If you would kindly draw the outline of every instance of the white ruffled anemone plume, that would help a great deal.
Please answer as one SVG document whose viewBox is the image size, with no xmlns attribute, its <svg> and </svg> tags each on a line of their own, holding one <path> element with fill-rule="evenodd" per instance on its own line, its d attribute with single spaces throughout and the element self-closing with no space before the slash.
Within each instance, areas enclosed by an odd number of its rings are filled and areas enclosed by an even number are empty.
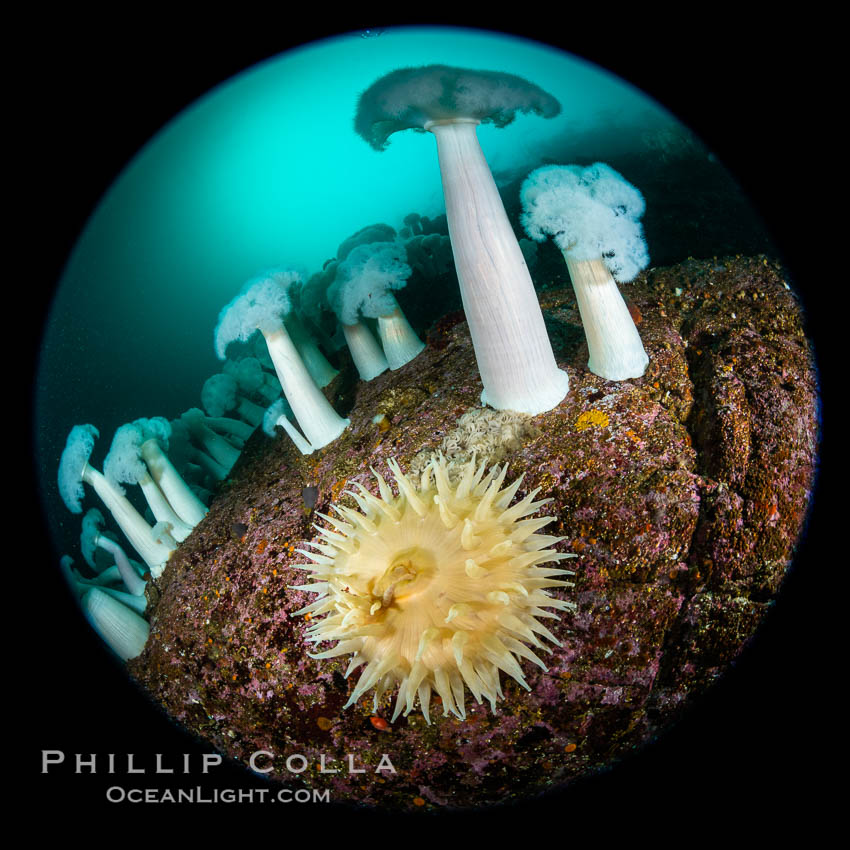
<svg viewBox="0 0 850 850">
<path fill-rule="evenodd" d="M 327 299 L 345 327 L 355 325 L 361 316 L 377 319 L 378 332 L 387 363 L 391 370 L 397 370 L 416 357 L 425 347 L 409 323 L 392 292 L 404 287 L 412 271 L 406 261 L 407 253 L 403 243 L 382 241 L 355 246 L 337 268 L 336 279 L 327 292 Z"/>
<path fill-rule="evenodd" d="M 215 333 L 215 345 L 218 356 L 224 361 L 227 346 L 235 340 L 246 341 L 258 330 L 262 333 L 284 394 L 313 452 L 338 438 L 349 424 L 349 420 L 340 417 L 310 375 L 284 325 L 283 319 L 292 310 L 287 288 L 301 280 L 300 274 L 291 270 L 271 270 L 248 282 L 234 299 L 222 309 Z"/>
<path fill-rule="evenodd" d="M 642 376 L 649 361 L 636 327 L 616 283 L 631 281 L 648 263 L 649 257 L 640 222 L 646 204 L 640 192 L 613 169 L 601 162 L 584 168 L 576 165 L 542 167 L 530 173 L 521 187 L 522 223 L 530 237 L 540 242 L 550 235 L 563 253 L 575 291 L 589 350 L 588 369 L 606 379 L 619 381 Z"/>
<path fill-rule="evenodd" d="M 210 417 L 221 418 L 231 411 L 255 429 L 262 422 L 263 408 L 259 405 L 242 396 L 239 392 L 240 387 L 237 378 L 231 374 L 218 373 L 212 376 L 205 381 L 201 391 L 201 402 L 204 409 Z"/>
<path fill-rule="evenodd" d="M 82 513 L 81 501 L 85 496 L 83 482 L 92 487 L 110 512 L 119 527 L 150 569 L 155 579 L 162 573 L 166 561 L 176 547 L 174 540 L 150 527 L 146 521 L 116 485 L 112 483 L 88 462 L 99 432 L 93 425 L 75 425 L 69 434 L 59 465 L 58 480 L 60 495 L 71 513 Z"/>
<path fill-rule="evenodd" d="M 340 265 L 356 247 L 376 241 L 394 240 L 396 234 L 394 228 L 381 223 L 365 227 L 342 242 L 337 249 L 337 260 L 330 262 L 320 275 L 313 276 L 308 283 L 315 316 L 324 304 L 334 313 L 342 330 L 342 335 L 361 380 L 369 382 L 390 368 L 384 351 L 368 326 L 361 321 L 357 309 L 352 309 L 344 297 L 345 289 L 336 278 Z"/>
<path fill-rule="evenodd" d="M 513 74 L 434 65 L 396 70 L 375 81 L 359 98 L 354 128 L 376 151 L 384 150 L 392 133 L 407 129 L 432 132 L 436 139 L 448 225 L 464 309 L 484 389 L 480 400 L 492 407 L 535 415 L 556 407 L 568 393 L 568 375 L 557 366 L 530 274 L 476 135 L 476 128 L 481 122 L 503 127 L 512 122 L 519 111 L 551 118 L 560 113 L 559 101 L 535 85 Z"/>
<path fill-rule="evenodd" d="M 474 459 L 463 466 L 456 485 L 451 485 L 445 457 L 430 461 L 416 487 L 393 459 L 388 464 L 399 489 L 395 496 L 384 478 L 373 469 L 381 498 L 360 485 L 357 493 L 348 491 L 363 512 L 334 505 L 340 519 L 318 514 L 328 523 L 312 546 L 319 554 L 298 549 L 315 563 L 298 566 L 311 572 L 314 582 L 294 588 L 318 594 L 318 599 L 296 613 L 317 617 L 307 630 L 310 642 L 338 641 L 337 646 L 310 656 L 320 659 L 352 655 L 346 674 L 365 665 L 346 707 L 374 688 L 374 708 L 385 693 L 398 688 L 392 720 L 413 710 L 416 698 L 427 722 L 432 691 L 442 698 L 443 714 L 465 718 L 465 688 L 479 704 L 488 699 L 492 709 L 502 695 L 500 670 L 529 690 L 520 664 L 523 659 L 547 669 L 533 649 L 550 651 L 541 639 L 561 645 L 540 619 L 559 619 L 561 611 L 574 608 L 574 604 L 550 596 L 546 589 L 573 586 L 560 578 L 574 572 L 541 565 L 576 556 L 551 549 L 561 538 L 535 533 L 555 518 L 529 516 L 551 500 L 534 501 L 538 488 L 510 507 L 523 478 L 502 489 L 508 467 L 494 467 L 485 475 Z"/>
<path fill-rule="evenodd" d="M 104 475 L 123 493 L 122 483 L 135 484 L 139 486 L 156 521 L 170 524 L 170 532 L 176 541 L 181 542 L 187 538 L 192 531 L 192 527 L 180 518 L 151 474 L 142 457 L 142 445 L 151 438 L 156 429 L 148 426 L 149 420 L 140 420 L 120 426 L 116 431 L 109 451 L 104 462 Z"/>
</svg>

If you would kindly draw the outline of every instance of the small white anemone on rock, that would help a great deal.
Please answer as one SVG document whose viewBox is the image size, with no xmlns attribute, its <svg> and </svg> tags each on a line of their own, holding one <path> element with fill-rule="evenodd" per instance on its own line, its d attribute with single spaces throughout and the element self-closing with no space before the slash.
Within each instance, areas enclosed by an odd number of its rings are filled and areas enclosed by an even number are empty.
<svg viewBox="0 0 850 850">
<path fill-rule="evenodd" d="M 261 332 L 284 395 L 312 451 L 322 448 L 337 439 L 351 422 L 336 412 L 311 375 L 285 326 L 284 319 L 291 314 L 293 305 L 287 290 L 300 285 L 302 278 L 299 272 L 289 269 L 271 269 L 248 281 L 236 296 L 221 311 L 215 333 L 216 352 L 221 360 L 225 360 L 227 347 L 234 341 L 247 342 L 257 330 Z"/>
<path fill-rule="evenodd" d="M 631 315 L 616 283 L 632 281 L 649 262 L 649 255 L 640 220 L 645 210 L 645 200 L 638 190 L 610 166 L 600 162 L 587 167 L 574 165 L 541 167 L 530 173 L 521 187 L 522 223 L 531 238 L 539 242 L 551 235 L 564 256 L 575 292 L 589 351 L 588 369 L 607 380 L 618 381 L 641 377 L 645 372 L 649 359 Z"/>
<path fill-rule="evenodd" d="M 551 651 L 542 640 L 561 645 L 541 619 L 560 619 L 560 612 L 574 608 L 574 604 L 551 596 L 547 589 L 572 586 L 573 571 L 542 565 L 577 556 L 552 549 L 562 538 L 536 533 L 555 518 L 530 516 L 552 499 L 534 501 L 539 487 L 511 507 L 523 477 L 503 488 L 508 466 L 494 467 L 485 475 L 485 465 L 469 460 L 454 486 L 448 479 L 446 458 L 439 456 L 427 465 L 416 484 L 403 473 L 394 459 L 387 462 L 398 488 L 397 496 L 374 468 L 380 498 L 358 483 L 359 492 L 348 491 L 362 511 L 334 505 L 339 519 L 319 513 L 329 526 L 315 526 L 322 536 L 310 544 L 316 553 L 298 549 L 315 563 L 296 566 L 311 571 L 313 582 L 294 588 L 319 595 L 316 600 L 296 613 L 316 617 L 307 630 L 310 642 L 338 641 L 335 647 L 310 655 L 318 660 L 351 654 L 346 676 L 366 665 L 345 707 L 355 704 L 366 692 L 373 689 L 375 710 L 384 694 L 398 688 L 392 720 L 412 710 L 416 699 L 428 724 L 432 691 L 441 697 L 445 716 L 450 712 L 463 720 L 467 688 L 479 704 L 488 699 L 492 709 L 503 694 L 499 678 L 502 670 L 529 691 L 520 663 L 525 660 L 547 669 L 534 650 Z"/>
</svg>

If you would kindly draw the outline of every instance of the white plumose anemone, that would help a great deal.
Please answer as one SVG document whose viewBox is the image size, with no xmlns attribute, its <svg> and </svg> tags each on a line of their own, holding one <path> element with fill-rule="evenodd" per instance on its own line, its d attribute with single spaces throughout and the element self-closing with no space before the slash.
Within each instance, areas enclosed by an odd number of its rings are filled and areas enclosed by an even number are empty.
<svg viewBox="0 0 850 850">
<path fill-rule="evenodd" d="M 574 288 L 589 350 L 588 369 L 607 380 L 618 381 L 642 377 L 650 360 L 616 282 L 632 281 L 650 260 L 640 220 L 645 210 L 645 201 L 640 191 L 604 162 L 589 166 L 545 166 L 532 171 L 523 183 L 521 191 L 523 225 L 531 238 L 539 242 L 551 235 L 564 256 Z"/>
<path fill-rule="evenodd" d="M 215 332 L 216 351 L 220 359 L 226 359 L 226 348 L 234 341 L 247 341 L 258 329 L 265 339 L 267 350 L 283 392 L 303 434 L 303 439 L 295 442 L 302 454 L 308 454 L 327 445 L 337 439 L 350 423 L 349 419 L 343 418 L 336 412 L 311 375 L 286 328 L 284 318 L 292 312 L 292 302 L 287 291 L 302 282 L 298 272 L 285 269 L 272 269 L 247 282 L 237 296 L 222 309 Z"/>
<path fill-rule="evenodd" d="M 405 130 L 432 133 L 435 137 L 449 233 L 463 306 L 483 386 L 481 401 L 493 408 L 536 415 L 555 408 L 566 396 L 570 383 L 566 372 L 558 368 L 532 279 L 476 133 L 479 123 L 505 128 L 521 112 L 552 119 L 562 111 L 558 100 L 534 84 L 513 74 L 440 65 L 429 66 L 397 69 L 378 79 L 359 97 L 354 130 L 377 151 L 385 150 L 392 134 Z"/>
<path fill-rule="evenodd" d="M 573 586 L 560 578 L 574 572 L 541 565 L 576 556 L 551 549 L 561 538 L 536 533 L 555 518 L 529 516 L 551 500 L 534 501 L 538 488 L 510 507 L 523 478 L 502 489 L 507 467 L 494 467 L 486 474 L 474 459 L 463 466 L 452 485 L 444 456 L 429 462 L 416 487 L 393 459 L 388 464 L 398 486 L 398 496 L 374 468 L 380 499 L 358 484 L 359 493 L 348 491 L 363 512 L 335 505 L 339 519 L 320 514 L 330 527 L 315 526 L 322 535 L 311 545 L 318 553 L 299 550 L 315 563 L 297 566 L 311 571 L 314 582 L 295 588 L 319 594 L 317 600 L 296 613 L 318 617 L 307 630 L 310 642 L 339 641 L 334 647 L 310 656 L 318 659 L 352 655 L 346 675 L 365 665 L 346 707 L 373 688 L 375 709 L 384 693 L 398 688 L 392 720 L 411 711 L 417 698 L 428 723 L 431 693 L 437 691 L 445 711 L 465 719 L 465 688 L 480 705 L 487 698 L 493 708 L 502 695 L 500 670 L 529 690 L 520 665 L 523 658 L 547 669 L 532 647 L 549 651 L 542 639 L 561 644 L 539 620 L 560 618 L 559 612 L 574 608 L 574 604 L 552 597 L 546 589 Z"/>
</svg>

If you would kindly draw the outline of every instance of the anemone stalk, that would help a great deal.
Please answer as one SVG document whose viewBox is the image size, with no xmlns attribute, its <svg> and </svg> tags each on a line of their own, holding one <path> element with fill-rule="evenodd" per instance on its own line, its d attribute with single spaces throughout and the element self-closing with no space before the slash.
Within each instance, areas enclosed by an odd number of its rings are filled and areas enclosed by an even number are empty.
<svg viewBox="0 0 850 850">
<path fill-rule="evenodd" d="M 532 280 L 476 134 L 478 120 L 453 119 L 427 122 L 425 126 L 436 138 L 448 225 L 463 304 L 484 389 L 480 401 L 498 409 L 509 409 L 533 415 L 552 409 L 566 396 L 569 385 L 568 375 L 557 366 Z"/>
</svg>

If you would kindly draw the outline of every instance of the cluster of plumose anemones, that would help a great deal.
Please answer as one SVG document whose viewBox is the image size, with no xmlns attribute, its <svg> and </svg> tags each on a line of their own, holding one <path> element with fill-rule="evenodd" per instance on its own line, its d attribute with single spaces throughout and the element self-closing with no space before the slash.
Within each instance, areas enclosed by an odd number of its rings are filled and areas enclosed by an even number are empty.
<svg viewBox="0 0 850 850">
<path fill-rule="evenodd" d="M 118 428 L 102 473 L 88 462 L 98 433 L 92 425 L 75 425 L 60 463 L 59 486 L 68 509 L 81 514 L 85 483 L 95 491 L 140 561 L 131 560 L 96 508 L 84 515 L 81 548 L 92 575 L 84 577 L 63 557 L 62 566 L 94 628 L 122 659 L 140 655 L 149 634 L 144 614 L 146 580 L 160 576 L 169 557 L 204 517 L 213 490 L 228 474 L 249 435 L 260 425 L 273 438 L 281 427 L 303 455 L 331 445 L 349 426 L 322 391 L 339 372 L 332 362 L 345 346 L 362 381 L 402 368 L 425 348 L 395 297 L 417 268 L 425 277 L 455 270 L 483 388 L 480 401 L 492 408 L 535 416 L 559 406 L 569 391 L 568 374 L 557 365 L 529 269 L 534 243 L 516 238 L 476 134 L 478 124 L 508 125 L 520 111 L 552 119 L 560 113 L 560 102 L 534 84 L 510 74 L 434 65 L 396 70 L 379 79 L 359 97 L 354 130 L 378 152 L 398 130 L 430 132 L 436 139 L 446 212 L 433 221 L 409 214 L 398 231 L 387 224 L 369 225 L 345 240 L 322 270 L 309 277 L 292 267 L 272 267 L 249 280 L 222 310 L 215 331 L 215 349 L 225 368 L 202 386 L 201 405 L 170 422 L 163 418 L 141 419 Z M 313 581 L 296 589 L 319 594 L 302 612 L 312 614 L 309 641 L 338 643 L 313 657 L 353 656 L 348 671 L 365 667 L 348 703 L 373 688 L 376 703 L 385 692 L 396 689 L 395 714 L 411 711 L 416 697 L 427 720 L 431 691 L 439 693 L 445 710 L 464 718 L 464 690 L 493 704 L 501 695 L 500 670 L 524 685 L 522 660 L 545 666 L 533 650 L 556 638 L 539 621 L 571 606 L 547 593 L 573 573 L 540 565 L 570 556 L 550 548 L 561 539 L 536 533 L 553 517 L 528 518 L 541 505 L 532 494 L 511 507 L 520 480 L 502 489 L 507 469 L 468 462 L 453 464 L 440 455 L 413 481 L 391 462 L 397 493 L 375 472 L 380 498 L 363 488 L 352 494 L 362 511 L 338 506 L 308 553 Z M 631 281 L 649 261 L 640 221 L 645 206 L 641 193 L 608 165 L 545 166 L 530 173 L 521 187 L 522 225 L 536 243 L 550 235 L 564 256 L 576 294 L 589 351 L 588 369 L 605 379 L 619 381 L 642 376 L 649 360 L 616 282 Z M 138 485 L 147 503 L 147 518 L 131 503 L 121 485 Z"/>
</svg>

